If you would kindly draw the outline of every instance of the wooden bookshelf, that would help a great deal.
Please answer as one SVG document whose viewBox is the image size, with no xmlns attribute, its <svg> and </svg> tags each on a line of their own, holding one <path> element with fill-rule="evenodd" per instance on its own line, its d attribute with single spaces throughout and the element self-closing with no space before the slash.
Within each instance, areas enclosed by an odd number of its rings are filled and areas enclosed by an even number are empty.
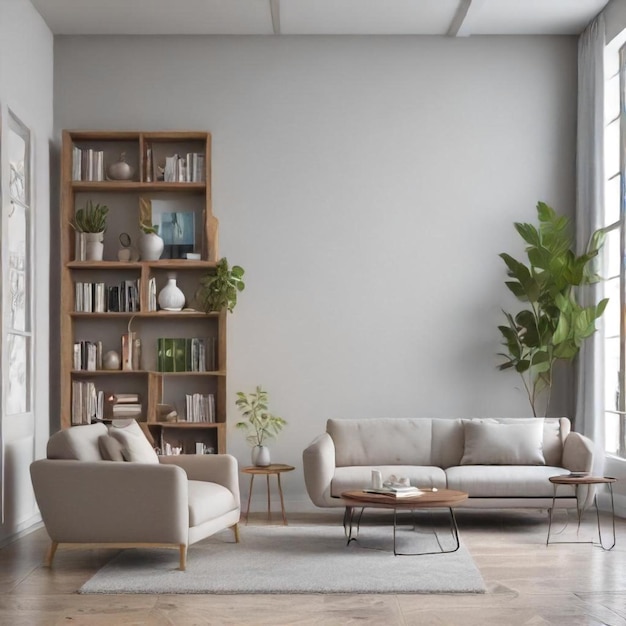
<svg viewBox="0 0 626 626">
<path fill-rule="evenodd" d="M 226 452 L 226 311 L 207 314 L 200 310 L 194 296 L 201 276 L 214 270 L 218 257 L 218 221 L 213 215 L 211 199 L 211 135 L 206 132 L 79 131 L 63 131 L 61 175 L 61 355 L 61 427 L 67 429 L 78 421 L 72 396 L 74 383 L 92 383 L 96 390 L 106 393 L 138 393 L 142 408 L 138 420 L 157 444 L 182 445 L 185 453 L 195 453 L 195 443 L 199 442 L 220 453 Z M 154 261 L 141 260 L 136 250 L 141 232 L 139 226 L 139 198 L 145 198 L 169 211 L 191 213 L 194 231 L 194 250 L 201 259 L 164 258 Z M 185 339 L 201 338 L 215 348 L 210 371 L 158 372 L 157 338 Z M 78 258 L 75 232 L 70 224 L 75 212 L 89 201 L 105 205 L 109 208 L 102 261 L 88 261 Z M 135 370 L 82 369 L 76 367 L 74 345 L 81 342 L 98 343 L 99 357 L 113 349 L 122 357 L 121 336 L 130 330 L 141 340 L 141 362 Z M 76 283 L 104 284 L 103 290 L 130 280 L 136 285 L 136 311 L 78 311 Z M 149 310 L 149 280 L 154 279 L 158 294 L 172 271 L 176 274 L 178 287 L 186 294 L 186 306 L 195 310 L 171 311 Z M 186 422 L 186 395 L 213 395 L 215 422 Z M 135 174 L 128 180 L 111 180 L 107 175 L 108 167 L 119 160 L 122 153 Z M 121 233 L 131 235 L 132 261 L 117 261 Z M 171 405 L 177 410 L 179 422 L 160 421 L 159 405 Z M 165 180 L 174 162 L 179 180 Z M 76 160 L 82 161 L 79 173 Z"/>
</svg>

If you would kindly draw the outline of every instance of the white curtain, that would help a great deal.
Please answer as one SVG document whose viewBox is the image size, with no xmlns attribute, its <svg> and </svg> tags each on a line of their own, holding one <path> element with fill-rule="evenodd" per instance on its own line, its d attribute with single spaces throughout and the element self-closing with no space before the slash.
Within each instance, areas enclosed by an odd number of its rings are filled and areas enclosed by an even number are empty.
<svg viewBox="0 0 626 626">
<path fill-rule="evenodd" d="M 601 14 L 590 24 L 579 38 L 578 47 L 578 99 L 576 211 L 575 215 L 577 248 L 579 253 L 586 247 L 592 232 L 603 226 L 604 196 L 604 79 L 603 62 L 605 39 L 605 19 Z M 583 343 L 577 359 L 576 386 L 576 399 L 574 425 L 576 430 L 591 438 L 596 444 L 594 475 L 602 475 L 604 460 L 604 429 L 603 376 L 604 362 L 602 332 L 597 332 Z M 587 306 L 597 302 L 601 298 L 600 285 L 586 286 L 581 295 L 581 304 Z"/>
</svg>

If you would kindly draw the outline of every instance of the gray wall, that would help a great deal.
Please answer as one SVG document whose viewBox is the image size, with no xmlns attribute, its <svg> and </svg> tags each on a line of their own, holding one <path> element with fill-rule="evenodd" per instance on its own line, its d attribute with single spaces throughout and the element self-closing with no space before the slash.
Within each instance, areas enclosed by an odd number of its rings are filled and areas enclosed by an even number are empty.
<svg viewBox="0 0 626 626">
<path fill-rule="evenodd" d="M 271 408 L 290 422 L 272 448 L 274 461 L 294 464 L 299 470 L 284 481 L 292 501 L 301 493 L 301 452 L 331 417 L 525 415 L 531 412 L 515 374 L 497 372 L 501 308 L 514 309 L 517 305 L 504 286 L 505 274 L 498 252 L 523 253 L 512 222 L 535 219 L 535 204 L 540 198 L 566 214 L 573 210 L 575 161 L 576 39 L 572 37 L 476 37 L 460 39 L 429 37 L 59 37 L 55 39 L 55 128 L 119 129 L 209 129 L 213 134 L 213 201 L 220 224 L 221 254 L 246 268 L 247 287 L 229 321 L 229 422 L 235 422 L 234 392 L 261 384 L 270 391 Z M 571 375 L 565 371 L 554 394 L 550 414 L 572 415 Z M 239 434 L 229 429 L 229 450 L 248 465 L 249 451 Z"/>
<path fill-rule="evenodd" d="M 4 519 L 0 524 L 0 544 L 9 537 L 40 519 L 30 481 L 29 466 L 32 461 L 45 455 L 45 446 L 49 433 L 49 402 L 48 385 L 49 349 L 49 247 L 50 195 L 49 152 L 53 129 L 52 97 L 53 89 L 53 36 L 28 0 L 0 0 L 0 111 L 4 117 L 9 109 L 31 130 L 33 194 L 34 234 L 35 246 L 33 320 L 34 324 L 33 403 L 31 414 L 6 416 L 2 405 L 1 425 L 4 450 Z M 1 202 L 4 212 L 8 206 L 8 163 L 2 162 L 3 197 Z M 5 308 L 9 303 L 5 293 Z M 6 129 L 6 118 L 2 126 Z"/>
</svg>

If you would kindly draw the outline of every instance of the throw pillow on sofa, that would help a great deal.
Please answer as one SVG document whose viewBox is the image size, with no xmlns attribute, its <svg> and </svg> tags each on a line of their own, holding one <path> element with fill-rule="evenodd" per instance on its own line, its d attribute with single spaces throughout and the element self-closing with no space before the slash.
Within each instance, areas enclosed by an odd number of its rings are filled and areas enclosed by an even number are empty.
<svg viewBox="0 0 626 626">
<path fill-rule="evenodd" d="M 484 421 L 464 421 L 464 431 L 465 437 L 464 452 L 460 465 L 546 465 L 543 453 L 543 438 L 544 420 L 536 417 L 534 421 L 524 421 L 520 423 L 491 423 Z"/>
</svg>

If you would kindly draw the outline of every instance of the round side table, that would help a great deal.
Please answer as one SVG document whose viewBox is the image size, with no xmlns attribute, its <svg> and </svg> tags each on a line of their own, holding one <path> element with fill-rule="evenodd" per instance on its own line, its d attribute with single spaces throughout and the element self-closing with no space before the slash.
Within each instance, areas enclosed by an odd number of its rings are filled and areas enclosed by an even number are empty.
<svg viewBox="0 0 626 626">
<path fill-rule="evenodd" d="M 285 511 L 283 494 L 281 482 L 281 473 L 289 472 L 295 469 L 293 466 L 282 464 L 273 464 L 264 467 L 254 466 L 244 467 L 241 472 L 250 475 L 250 482 L 249 493 L 247 502 L 246 517 L 246 525 L 248 522 L 253 483 L 256 475 L 266 476 L 267 492 L 267 512 L 268 520 L 271 520 L 270 480 L 270 475 L 275 475 L 277 479 L 278 488 L 280 499 L 283 524 L 288 525 Z"/>
<path fill-rule="evenodd" d="M 581 485 L 588 486 L 606 484 L 608 487 L 611 499 L 612 515 L 612 522 L 613 542 L 611 546 L 607 547 L 603 544 L 599 511 L 597 499 L 597 493 L 594 494 L 594 503 L 596 514 L 599 544 L 604 550 L 610 550 L 616 545 L 615 514 L 613 492 L 612 485 L 618 480 L 612 477 L 586 476 L 570 474 L 549 477 L 549 481 L 553 484 L 553 497 L 552 506 L 549 512 L 549 524 L 546 545 L 557 543 L 590 543 L 585 541 L 577 542 L 564 541 L 558 542 L 554 541 L 550 542 L 550 537 L 552 522 L 552 516 L 555 505 L 558 485 L 564 485 L 575 486 L 577 501 L 578 499 L 578 490 Z M 577 505 L 578 523 L 578 527 L 580 527 L 582 512 L 581 508 Z"/>
</svg>

